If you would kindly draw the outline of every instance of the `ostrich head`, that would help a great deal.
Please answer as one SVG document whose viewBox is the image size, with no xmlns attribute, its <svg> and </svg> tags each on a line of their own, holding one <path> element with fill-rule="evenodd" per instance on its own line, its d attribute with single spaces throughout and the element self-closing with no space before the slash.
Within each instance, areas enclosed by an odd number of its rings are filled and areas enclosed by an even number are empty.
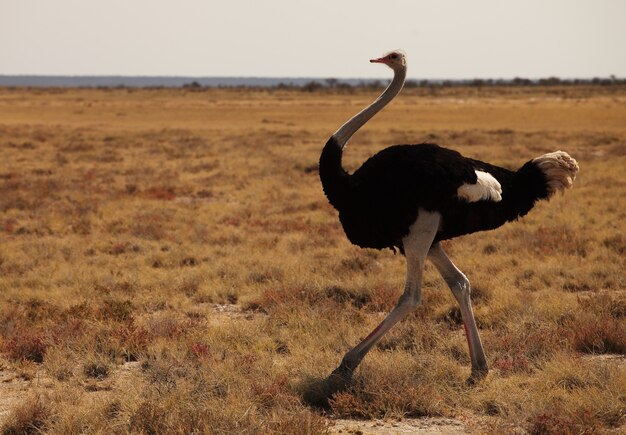
<svg viewBox="0 0 626 435">
<path fill-rule="evenodd" d="M 370 62 L 375 63 L 381 63 L 385 64 L 394 70 L 399 69 L 406 68 L 406 57 L 404 52 L 400 50 L 395 50 L 386 54 L 382 57 L 375 59 L 371 59 Z"/>
</svg>

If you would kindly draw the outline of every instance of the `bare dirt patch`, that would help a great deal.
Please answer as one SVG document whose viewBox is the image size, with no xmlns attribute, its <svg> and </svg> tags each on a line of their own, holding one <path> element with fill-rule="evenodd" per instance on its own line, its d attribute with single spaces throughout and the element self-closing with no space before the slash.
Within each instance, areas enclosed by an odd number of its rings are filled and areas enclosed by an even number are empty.
<svg viewBox="0 0 626 435">
<path fill-rule="evenodd" d="M 37 371 L 33 374 L 28 370 L 19 371 L 10 367 L 6 360 L 0 359 L 0 426 L 2 426 L 12 409 L 19 405 L 26 396 L 30 394 L 42 391 L 52 386 L 52 380 L 41 371 Z"/>
<path fill-rule="evenodd" d="M 355 434 L 368 435 L 391 434 L 411 434 L 416 433 L 434 435 L 444 435 L 466 434 L 471 433 L 465 424 L 461 421 L 457 419 L 440 417 L 430 417 L 432 418 L 409 419 L 405 419 L 398 421 L 387 421 L 381 420 L 365 421 L 341 419 L 333 421 L 334 425 L 330 429 L 330 434 Z"/>
<path fill-rule="evenodd" d="M 262 315 L 261 313 L 244 310 L 240 305 L 232 304 L 208 304 L 209 317 L 208 318 L 210 324 L 215 325 L 234 320 L 251 320 Z"/>
<path fill-rule="evenodd" d="M 591 361 L 598 364 L 605 365 L 609 365 L 617 367 L 620 369 L 626 369 L 626 355 L 610 354 L 599 354 L 597 355 L 589 355 L 582 357 L 586 360 Z"/>
<path fill-rule="evenodd" d="M 24 403 L 27 398 L 53 390 L 55 386 L 55 380 L 46 373 L 44 369 L 40 368 L 21 370 L 13 368 L 6 361 L 0 360 L 0 428 L 5 424 L 12 411 Z M 109 378 L 101 380 L 91 379 L 80 381 L 84 391 L 90 394 L 82 397 L 87 400 L 95 400 L 100 397 L 122 391 L 130 383 L 136 383 L 140 368 L 140 362 L 126 362 L 115 369 Z"/>
</svg>

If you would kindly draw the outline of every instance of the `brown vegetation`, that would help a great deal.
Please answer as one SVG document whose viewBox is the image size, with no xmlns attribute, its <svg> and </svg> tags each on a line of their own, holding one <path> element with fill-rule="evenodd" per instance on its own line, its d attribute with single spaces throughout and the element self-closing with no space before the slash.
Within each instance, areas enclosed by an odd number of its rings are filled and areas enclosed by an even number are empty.
<svg viewBox="0 0 626 435">
<path fill-rule="evenodd" d="M 350 245 L 321 190 L 315 166 L 323 143 L 338 125 L 376 96 L 362 89 L 349 94 L 287 90 L 117 90 L 0 89 L 0 421 L 4 433 L 54 432 L 141 433 L 322 433 L 332 429 L 333 418 L 447 417 L 461 419 L 470 431 L 510 432 L 520 428 L 533 433 L 586 433 L 622 428 L 626 422 L 626 298 L 624 277 L 626 244 L 626 95 L 621 88 L 571 87 L 561 88 L 491 88 L 487 91 L 457 88 L 434 94 L 413 87 L 357 134 L 346 152 L 345 165 L 352 169 L 382 147 L 393 143 L 434 141 L 470 156 L 513 168 L 544 152 L 566 149 L 582 167 L 573 190 L 537 207 L 524 219 L 495 231 L 468 236 L 447 244 L 446 249 L 473 283 L 475 312 L 492 371 L 485 381 L 468 388 L 469 358 L 455 301 L 433 268 L 426 267 L 424 302 L 411 317 L 393 329 L 366 358 L 351 389 L 334 397 L 328 414 L 306 405 L 304 398 L 335 367 L 345 351 L 371 330 L 394 304 L 404 281 L 404 261 L 389 251 L 361 250 Z"/>
</svg>

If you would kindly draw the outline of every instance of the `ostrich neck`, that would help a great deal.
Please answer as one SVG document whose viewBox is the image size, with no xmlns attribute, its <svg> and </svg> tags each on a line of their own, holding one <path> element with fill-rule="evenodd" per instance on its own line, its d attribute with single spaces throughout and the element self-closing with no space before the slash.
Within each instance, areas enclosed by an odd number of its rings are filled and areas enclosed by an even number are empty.
<svg viewBox="0 0 626 435">
<path fill-rule="evenodd" d="M 381 110 L 399 93 L 403 86 L 406 75 L 406 67 L 395 71 L 393 80 L 380 96 L 375 101 L 352 118 L 342 126 L 333 134 L 324 147 L 321 154 L 319 164 L 319 173 L 324 191 L 329 201 L 339 211 L 349 205 L 351 193 L 350 176 L 342 167 L 342 152 L 345 145 L 355 132 L 377 113 Z"/>
<path fill-rule="evenodd" d="M 357 130 L 361 128 L 364 124 L 387 105 L 402 89 L 406 76 L 406 68 L 394 70 L 394 76 L 392 81 L 378 98 L 371 104 L 357 114 L 338 129 L 333 136 L 336 140 L 340 148 L 343 149 L 349 140 Z"/>
</svg>

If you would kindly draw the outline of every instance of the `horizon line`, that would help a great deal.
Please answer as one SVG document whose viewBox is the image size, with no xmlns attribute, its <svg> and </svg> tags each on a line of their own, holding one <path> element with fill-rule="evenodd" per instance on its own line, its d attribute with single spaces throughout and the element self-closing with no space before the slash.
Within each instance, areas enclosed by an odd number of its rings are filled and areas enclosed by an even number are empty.
<svg viewBox="0 0 626 435">
<path fill-rule="evenodd" d="M 306 80 L 314 79 L 321 80 L 337 80 L 341 81 L 358 80 L 392 80 L 388 77 L 372 77 L 368 78 L 360 77 L 314 76 L 289 76 L 239 75 L 193 75 L 181 74 L 177 75 L 157 74 L 152 75 L 142 74 L 44 74 L 22 73 L 15 74 L 11 73 L 0 73 L 0 77 L 26 77 L 49 78 L 167 78 L 175 79 L 186 78 L 209 79 L 261 79 L 276 80 L 283 79 Z M 619 80 L 626 79 L 626 76 L 622 77 L 615 74 L 587 76 L 561 76 L 553 74 L 538 76 L 525 76 L 521 75 L 509 76 L 482 76 L 460 77 L 407 77 L 407 80 L 433 80 L 440 81 L 447 80 L 456 81 L 479 80 L 512 80 L 518 78 L 534 80 L 538 79 L 553 78 L 557 78 L 567 80 L 590 80 L 596 78 L 614 78 Z"/>
</svg>

